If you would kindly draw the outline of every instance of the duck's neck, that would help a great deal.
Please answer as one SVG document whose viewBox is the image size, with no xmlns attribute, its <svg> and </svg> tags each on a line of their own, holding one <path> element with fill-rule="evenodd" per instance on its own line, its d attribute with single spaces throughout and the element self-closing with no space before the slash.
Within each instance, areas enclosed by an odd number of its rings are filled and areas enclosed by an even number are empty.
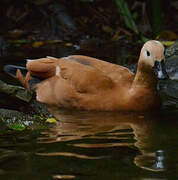
<svg viewBox="0 0 178 180">
<path fill-rule="evenodd" d="M 143 62 L 139 62 L 138 65 L 136 74 L 132 85 L 135 87 L 140 86 L 144 86 L 146 88 L 154 90 L 157 88 L 157 82 L 158 82 L 157 78 L 154 73 L 152 68 L 144 63 Z"/>
</svg>

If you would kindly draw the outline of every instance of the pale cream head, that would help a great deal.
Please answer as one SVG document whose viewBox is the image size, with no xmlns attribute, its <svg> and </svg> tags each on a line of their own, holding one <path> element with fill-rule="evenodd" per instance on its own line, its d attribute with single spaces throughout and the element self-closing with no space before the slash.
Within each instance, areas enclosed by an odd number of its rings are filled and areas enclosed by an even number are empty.
<svg viewBox="0 0 178 180">
<path fill-rule="evenodd" d="M 161 42 L 154 40 L 149 40 L 151 41 L 147 41 L 143 46 L 141 50 L 140 55 L 139 61 L 151 66 L 152 68 L 154 65 L 156 60 L 157 61 L 159 62 L 165 59 L 164 54 L 164 47 Z"/>
</svg>

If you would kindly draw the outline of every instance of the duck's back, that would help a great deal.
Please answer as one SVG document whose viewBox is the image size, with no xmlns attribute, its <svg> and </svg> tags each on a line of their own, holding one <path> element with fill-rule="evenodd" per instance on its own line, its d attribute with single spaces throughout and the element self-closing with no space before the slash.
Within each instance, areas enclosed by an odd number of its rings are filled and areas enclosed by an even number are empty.
<svg viewBox="0 0 178 180">
<path fill-rule="evenodd" d="M 57 58 L 49 57 L 38 59 L 39 60 L 29 61 L 27 64 L 27 68 L 31 73 L 31 74 L 44 79 L 54 76 L 56 73 L 56 69 L 57 65 L 61 65 L 65 64 L 65 68 L 69 68 L 69 69 L 77 67 L 77 65 L 74 67 L 72 62 L 76 62 L 80 68 L 81 67 L 85 72 L 85 68 L 86 70 L 89 65 L 89 67 L 93 67 L 96 71 L 100 71 L 105 75 L 109 77 L 114 81 L 116 82 L 127 81 L 133 80 L 134 76 L 135 76 L 128 68 L 118 65 L 94 58 L 86 56 L 78 55 L 74 55 L 62 58 Z M 72 71 L 75 73 L 75 69 Z M 76 69 L 77 72 L 79 70 L 77 69 Z"/>
<path fill-rule="evenodd" d="M 86 56 L 78 55 L 72 55 L 74 56 L 69 56 L 65 58 L 79 63 L 84 65 L 93 67 L 101 71 L 106 75 L 108 76 L 113 80 L 117 82 L 120 81 L 124 80 L 128 80 L 133 79 L 135 75 L 127 68 L 122 66 L 110 63 L 105 61 L 90 57 Z"/>
<path fill-rule="evenodd" d="M 48 56 L 47 59 L 42 59 L 28 62 L 27 67 L 31 74 L 37 76 L 42 77 L 46 79 L 38 85 L 36 89 L 37 95 L 37 100 L 38 100 L 47 104 L 55 104 L 59 106 L 69 107 L 73 108 L 74 107 L 82 109 L 90 109 L 111 110 L 117 108 L 119 101 L 122 102 L 125 100 L 123 95 L 128 93 L 125 91 L 129 88 L 134 78 L 134 75 L 131 71 L 124 67 L 86 56 L 81 56 L 76 55 L 58 59 L 54 59 Z M 49 77 L 46 75 L 50 75 Z"/>
</svg>

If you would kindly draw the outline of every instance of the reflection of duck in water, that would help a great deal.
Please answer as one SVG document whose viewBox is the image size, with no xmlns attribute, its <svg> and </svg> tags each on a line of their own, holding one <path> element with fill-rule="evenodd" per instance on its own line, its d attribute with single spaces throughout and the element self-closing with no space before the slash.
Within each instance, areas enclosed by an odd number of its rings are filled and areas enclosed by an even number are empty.
<svg viewBox="0 0 178 180">
<path fill-rule="evenodd" d="M 50 130 L 43 133 L 47 136 L 39 139 L 40 144 L 41 143 L 66 142 L 68 145 L 81 148 L 98 148 L 121 147 L 125 147 L 134 149 L 135 145 L 141 153 L 141 155 L 137 155 L 134 161 L 137 166 L 144 168 L 148 166 L 152 167 L 154 164 L 153 160 L 154 156 L 153 152 L 150 157 L 150 152 L 157 150 L 157 144 L 155 144 L 152 136 L 154 129 L 156 126 L 156 121 L 154 117 L 148 115 L 133 113 L 122 113 L 96 112 L 80 111 L 78 112 L 74 111 L 58 110 L 54 108 L 50 108 L 50 110 L 57 120 L 59 120 Z M 99 157 L 88 157 L 88 159 L 95 158 L 101 158 Z M 39 153 L 42 155 L 47 155 L 47 153 Z M 59 155 L 64 155 L 64 153 L 56 153 Z M 86 156 L 77 155 L 81 158 Z M 157 169 L 154 166 L 153 168 L 148 170 Z M 91 140 L 88 144 L 86 140 Z M 72 154 L 70 153 L 67 155 L 72 156 Z M 161 170 L 164 168 L 158 168 Z"/>
</svg>

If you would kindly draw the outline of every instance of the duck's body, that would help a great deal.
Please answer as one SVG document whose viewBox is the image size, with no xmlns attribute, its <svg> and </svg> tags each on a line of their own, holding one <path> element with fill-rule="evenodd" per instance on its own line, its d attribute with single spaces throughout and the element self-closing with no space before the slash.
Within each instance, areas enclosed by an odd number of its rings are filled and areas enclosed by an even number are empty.
<svg viewBox="0 0 178 180">
<path fill-rule="evenodd" d="M 30 74 L 39 78 L 43 81 L 35 86 L 35 90 L 37 94 L 37 100 L 43 103 L 60 107 L 81 109 L 90 110 L 95 110 L 112 111 L 116 110 L 137 111 L 145 111 L 160 108 L 161 101 L 156 89 L 157 83 L 157 78 L 152 68 L 148 64 L 141 60 L 145 58 L 140 55 L 136 76 L 127 68 L 90 57 L 77 55 L 73 55 L 65 58 L 59 58 L 47 57 L 36 60 L 28 61 L 26 67 Z M 155 45 L 159 47 L 158 51 L 162 53 L 156 60 L 163 59 L 163 53 L 164 49 L 162 45 L 156 41 L 154 41 Z M 22 77 L 19 71 L 16 76 L 23 84 L 24 82 L 23 75 Z"/>
<path fill-rule="evenodd" d="M 134 87 L 133 82 L 135 75 L 128 69 L 124 67 L 99 60 L 94 58 L 83 56 L 74 55 L 74 56 L 65 57 L 65 58 L 56 59 L 49 57 L 36 61 L 29 61 L 27 64 L 27 68 L 31 74 L 46 79 L 36 86 L 37 100 L 44 103 L 49 102 L 46 104 L 56 105 L 60 107 L 75 108 L 79 109 L 96 110 L 143 110 L 160 105 L 160 99 L 157 93 L 153 92 L 156 90 L 148 90 L 145 86 Z M 56 70 L 58 66 L 60 73 L 56 75 Z"/>
</svg>

